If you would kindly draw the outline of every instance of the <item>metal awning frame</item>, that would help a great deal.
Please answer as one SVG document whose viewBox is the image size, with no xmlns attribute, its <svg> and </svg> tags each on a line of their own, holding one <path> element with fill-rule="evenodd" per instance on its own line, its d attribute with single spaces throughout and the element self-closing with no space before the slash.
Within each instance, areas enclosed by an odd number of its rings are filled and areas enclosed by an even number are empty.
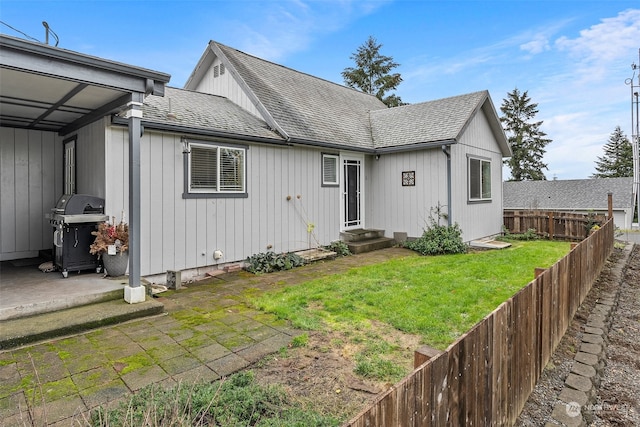
<svg viewBox="0 0 640 427">
<path fill-rule="evenodd" d="M 51 46 L 0 34 L 0 126 L 31 129 L 54 132 L 64 136 L 92 122 L 116 112 L 123 112 L 128 121 L 129 143 L 129 288 L 140 289 L 140 149 L 142 106 L 145 95 L 164 96 L 165 87 L 170 78 L 168 74 L 128 65 Z M 140 298 L 134 298 L 131 302 L 139 302 Z"/>
</svg>

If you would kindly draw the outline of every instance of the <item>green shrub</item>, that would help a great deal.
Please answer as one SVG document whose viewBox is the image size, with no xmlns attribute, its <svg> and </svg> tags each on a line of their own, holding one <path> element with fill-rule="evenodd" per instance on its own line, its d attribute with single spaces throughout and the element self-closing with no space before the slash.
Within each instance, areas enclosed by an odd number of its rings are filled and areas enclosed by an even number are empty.
<svg viewBox="0 0 640 427">
<path fill-rule="evenodd" d="M 292 253 L 285 253 L 277 254 L 272 251 L 264 253 L 255 254 L 247 258 L 247 263 L 246 270 L 255 274 L 262 273 L 268 273 L 276 271 L 289 270 L 295 267 L 303 266 L 305 263 L 304 259 L 297 255 Z"/>
<path fill-rule="evenodd" d="M 431 209 L 431 213 L 429 219 L 429 223 L 420 238 L 413 240 L 409 240 L 404 243 L 404 247 L 415 251 L 423 255 L 457 254 L 466 252 L 467 246 L 463 241 L 461 236 L 462 232 L 458 224 L 448 225 L 439 225 L 439 219 L 444 217 L 439 206 Z"/>
<path fill-rule="evenodd" d="M 342 241 L 335 241 L 330 244 L 324 247 L 326 249 L 334 252 L 339 256 L 346 256 L 351 255 L 351 253 L 346 243 Z"/>
<path fill-rule="evenodd" d="M 529 241 L 536 240 L 540 237 L 537 234 L 536 230 L 532 228 L 528 229 L 525 233 L 518 233 L 514 234 L 510 233 L 506 227 L 503 227 L 503 231 L 504 235 L 500 240 L 512 240 Z"/>
<path fill-rule="evenodd" d="M 251 371 L 243 371 L 224 380 L 211 383 L 199 383 L 187 386 L 181 383 L 174 387 L 166 389 L 156 385 L 148 386 L 140 390 L 127 401 L 112 409 L 100 408 L 91 412 L 90 425 L 104 427 L 131 427 L 145 425 L 150 427 L 175 425 L 188 426 L 281 426 L 287 425 L 322 426 L 334 426 L 339 424 L 337 420 L 303 408 L 299 405 L 289 400 L 283 388 L 275 385 L 262 386 L 257 383 Z"/>
</svg>

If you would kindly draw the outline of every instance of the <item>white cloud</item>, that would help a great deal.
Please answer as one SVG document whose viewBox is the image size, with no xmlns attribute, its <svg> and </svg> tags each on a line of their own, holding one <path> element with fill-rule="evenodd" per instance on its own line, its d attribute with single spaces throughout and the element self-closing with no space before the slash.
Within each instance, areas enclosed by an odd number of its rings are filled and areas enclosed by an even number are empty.
<svg viewBox="0 0 640 427">
<path fill-rule="evenodd" d="M 565 51 L 582 62 L 595 63 L 609 63 L 625 57 L 629 49 L 637 48 L 640 40 L 640 9 L 630 9 L 619 13 L 616 17 L 602 19 L 601 23 L 594 25 L 587 29 L 580 31 L 580 36 L 574 39 L 566 37 L 560 37 L 555 43 L 558 49 Z"/>
<path fill-rule="evenodd" d="M 365 15 L 372 13 L 384 5 L 386 1 L 371 1 L 341 0 L 317 2 L 311 1 L 291 0 L 286 2 L 266 2 L 260 3 L 262 7 L 250 10 L 248 15 L 243 15 L 243 22 L 235 22 L 234 36 L 236 40 L 235 47 L 262 58 L 274 61 L 282 61 L 287 55 L 304 50 L 317 37 L 335 32 L 344 28 L 351 22 Z"/>
<path fill-rule="evenodd" d="M 546 36 L 542 34 L 538 34 L 534 39 L 526 43 L 520 45 L 520 49 L 528 52 L 531 54 L 538 54 L 550 50 L 549 40 Z"/>
</svg>

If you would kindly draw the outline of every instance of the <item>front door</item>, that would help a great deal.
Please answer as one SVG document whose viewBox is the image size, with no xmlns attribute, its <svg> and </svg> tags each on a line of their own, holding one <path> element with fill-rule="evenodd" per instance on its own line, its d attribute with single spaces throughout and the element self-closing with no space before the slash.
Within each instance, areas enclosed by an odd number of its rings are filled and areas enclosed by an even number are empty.
<svg viewBox="0 0 640 427">
<path fill-rule="evenodd" d="M 345 230 L 363 227 L 363 164 L 364 160 L 362 156 L 344 155 L 342 157 L 341 185 L 342 195 L 341 207 L 342 213 L 342 229 Z"/>
</svg>

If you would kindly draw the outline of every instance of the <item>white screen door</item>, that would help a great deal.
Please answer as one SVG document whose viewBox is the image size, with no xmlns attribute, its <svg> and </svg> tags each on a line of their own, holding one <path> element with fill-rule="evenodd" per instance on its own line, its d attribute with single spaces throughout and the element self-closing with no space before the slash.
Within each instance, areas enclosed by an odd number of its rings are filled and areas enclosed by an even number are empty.
<svg viewBox="0 0 640 427">
<path fill-rule="evenodd" d="M 342 168 L 341 173 L 342 177 L 341 181 L 342 199 L 341 203 L 342 211 L 342 228 L 346 230 L 363 227 L 363 157 L 342 156 Z"/>
</svg>

